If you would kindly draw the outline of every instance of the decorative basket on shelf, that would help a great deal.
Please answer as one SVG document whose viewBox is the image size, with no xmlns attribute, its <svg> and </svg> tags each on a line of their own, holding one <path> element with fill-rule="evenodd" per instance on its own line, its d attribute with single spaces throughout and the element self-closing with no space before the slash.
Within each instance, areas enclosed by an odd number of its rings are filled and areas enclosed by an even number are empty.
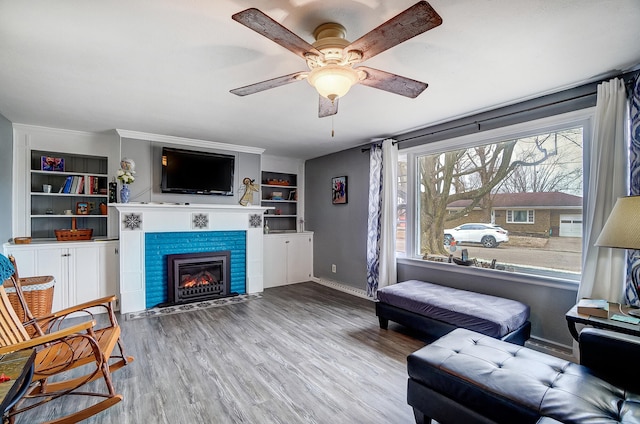
<svg viewBox="0 0 640 424">
<path fill-rule="evenodd" d="M 54 230 L 55 236 L 58 241 L 75 241 L 90 240 L 92 236 L 93 229 L 77 229 L 76 218 L 72 218 L 72 229 L 58 229 Z"/>
</svg>

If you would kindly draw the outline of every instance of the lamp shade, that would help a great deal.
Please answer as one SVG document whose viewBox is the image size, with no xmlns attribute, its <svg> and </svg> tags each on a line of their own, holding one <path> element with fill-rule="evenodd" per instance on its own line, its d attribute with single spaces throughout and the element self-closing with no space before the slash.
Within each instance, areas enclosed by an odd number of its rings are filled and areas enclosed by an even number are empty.
<svg viewBox="0 0 640 424">
<path fill-rule="evenodd" d="M 358 72 L 349 66 L 327 65 L 322 67 L 316 68 L 311 71 L 307 79 L 310 84 L 315 87 L 320 95 L 333 101 L 337 98 L 343 97 L 359 79 Z"/>
<path fill-rule="evenodd" d="M 631 249 L 640 249 L 640 196 L 620 197 L 616 202 L 595 244 L 597 246 Z"/>
<path fill-rule="evenodd" d="M 0 285 L 4 281 L 10 278 L 14 273 L 14 269 L 13 265 L 9 259 L 5 256 L 1 254 L 0 255 Z"/>
</svg>

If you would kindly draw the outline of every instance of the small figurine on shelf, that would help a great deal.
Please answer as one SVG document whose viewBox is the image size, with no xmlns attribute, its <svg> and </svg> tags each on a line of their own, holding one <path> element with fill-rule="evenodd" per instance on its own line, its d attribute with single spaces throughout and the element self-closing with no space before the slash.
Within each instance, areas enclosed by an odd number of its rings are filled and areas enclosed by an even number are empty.
<svg viewBox="0 0 640 424">
<path fill-rule="evenodd" d="M 253 202 L 253 193 L 259 191 L 258 187 L 254 184 L 255 180 L 245 177 L 243 180 L 243 184 L 245 187 L 245 192 L 241 199 L 239 203 L 243 206 L 251 205 Z"/>
<path fill-rule="evenodd" d="M 268 222 L 265 218 L 264 233 L 265 234 L 269 234 L 270 229 L 269 228 Z"/>
</svg>

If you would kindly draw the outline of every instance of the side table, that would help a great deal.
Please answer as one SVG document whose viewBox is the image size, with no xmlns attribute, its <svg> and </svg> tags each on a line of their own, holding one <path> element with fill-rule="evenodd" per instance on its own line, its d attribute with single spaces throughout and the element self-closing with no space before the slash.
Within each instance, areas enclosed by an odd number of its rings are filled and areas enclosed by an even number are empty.
<svg viewBox="0 0 640 424">
<path fill-rule="evenodd" d="M 34 361 L 36 353 L 35 349 L 27 349 L 9 353 L 4 355 L 0 355 L 0 373 L 3 373 L 11 379 L 0 384 L 0 411 L 4 416 L 26 392 L 31 382 L 34 369 Z"/>
<path fill-rule="evenodd" d="M 640 336 L 640 324 L 632 324 L 605 318 L 582 314 L 577 313 L 577 305 L 569 310 L 565 315 L 570 333 L 577 342 L 580 335 L 576 329 L 576 324 L 582 324 L 591 326 L 597 328 L 604 329 L 636 336 Z M 609 303 L 609 307 L 610 315 L 619 314 L 626 314 L 630 308 L 627 306 L 622 306 L 617 303 Z"/>
</svg>

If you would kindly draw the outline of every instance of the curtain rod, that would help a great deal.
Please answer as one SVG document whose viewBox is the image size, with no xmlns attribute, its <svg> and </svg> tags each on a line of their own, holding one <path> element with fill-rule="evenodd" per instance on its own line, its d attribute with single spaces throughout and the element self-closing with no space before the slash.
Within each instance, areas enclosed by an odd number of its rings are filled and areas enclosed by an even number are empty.
<svg viewBox="0 0 640 424">
<path fill-rule="evenodd" d="M 371 150 L 371 147 L 361 148 L 361 152 L 366 152 Z M 396 144 L 400 143 L 400 141 L 394 140 L 393 142 L 392 140 L 392 145 L 396 145 Z M 372 143 L 372 145 L 380 146 L 383 144 L 379 143 Z"/>
<path fill-rule="evenodd" d="M 397 141 L 394 143 L 400 143 L 420 138 L 427 137 L 441 133 L 476 125 L 478 131 L 481 131 L 481 125 L 494 120 L 529 112 L 556 105 L 577 100 L 591 96 L 597 93 L 597 85 L 617 77 L 610 77 L 609 79 L 601 80 L 593 83 L 596 87 L 595 91 L 569 98 L 546 103 L 541 105 L 535 106 L 525 109 L 499 115 L 472 122 L 469 122 L 455 126 L 445 128 L 427 133 L 421 134 Z M 628 92 L 632 89 L 632 85 L 636 77 L 640 75 L 640 69 L 616 76 L 622 79 Z"/>
<path fill-rule="evenodd" d="M 481 125 L 494 120 L 529 112 L 540 109 L 587 97 L 591 96 L 595 93 L 589 93 L 578 96 L 544 104 L 533 107 L 496 116 L 480 120 L 449 127 L 428 133 L 418 135 L 396 141 L 400 143 L 441 133 L 476 125 L 478 131 L 481 131 Z"/>
</svg>

